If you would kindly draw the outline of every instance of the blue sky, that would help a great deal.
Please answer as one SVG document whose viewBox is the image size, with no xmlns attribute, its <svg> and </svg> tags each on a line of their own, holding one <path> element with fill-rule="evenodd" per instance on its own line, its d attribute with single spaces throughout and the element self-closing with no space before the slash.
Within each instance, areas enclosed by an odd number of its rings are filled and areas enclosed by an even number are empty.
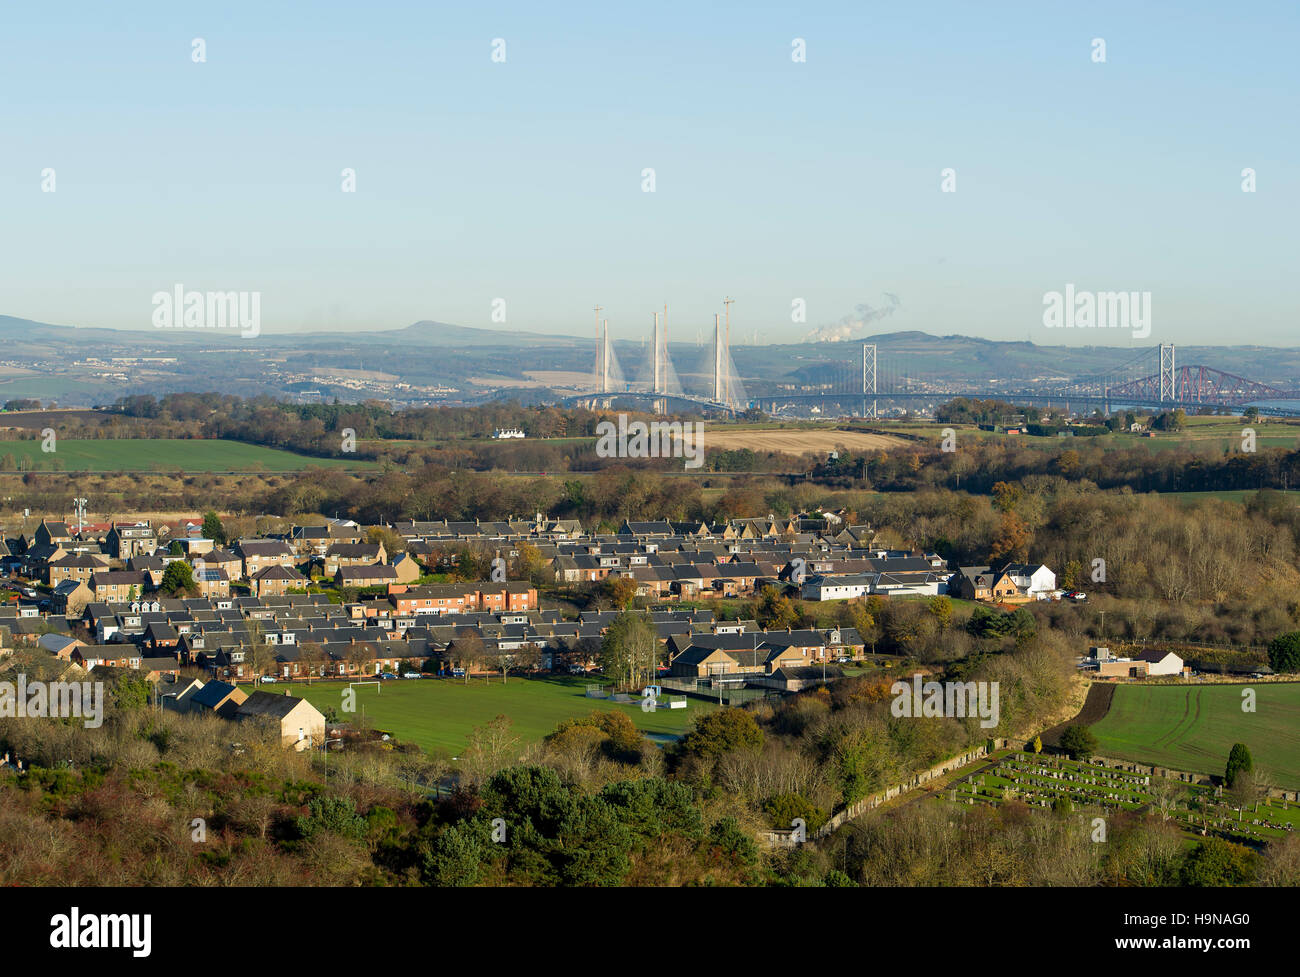
<svg viewBox="0 0 1300 977">
<path fill-rule="evenodd" d="M 1035 3 L 652 4 L 200 3 L 95 3 L 5 4 L 0 19 L 0 314 L 85 326 L 150 329 L 151 294 L 174 287 L 262 292 L 262 331 L 394 329 L 425 318 L 493 329 L 492 300 L 505 299 L 506 328 L 590 335 L 598 302 L 618 338 L 641 337 L 666 300 L 674 339 L 694 339 L 731 294 L 734 337 L 792 342 L 895 294 L 899 307 L 865 332 L 909 329 L 1038 342 L 1296 344 L 1300 14 L 1295 4 Z M 1116 331 L 1048 330 L 1042 324 L 1043 294 L 1072 283 L 1079 289 L 1152 292 L 1152 336 L 1139 342 Z M 356 169 L 357 193 L 340 192 L 343 168 Z M 1257 192 L 1241 192 L 1242 168 L 1257 170 Z M 940 192 L 942 169 L 956 170 L 956 193 Z M 806 39 L 807 63 L 791 61 L 792 39 Z M 807 302 L 807 323 L 791 322 L 793 299 Z M 206 64 L 190 60 L 194 37 L 206 41 Z M 493 38 L 506 40 L 506 63 L 491 61 Z M 1106 40 L 1106 63 L 1092 61 L 1092 38 Z M 55 169 L 56 192 L 41 192 L 43 169 Z M 641 191 L 645 167 L 655 169 L 655 193 Z"/>
</svg>

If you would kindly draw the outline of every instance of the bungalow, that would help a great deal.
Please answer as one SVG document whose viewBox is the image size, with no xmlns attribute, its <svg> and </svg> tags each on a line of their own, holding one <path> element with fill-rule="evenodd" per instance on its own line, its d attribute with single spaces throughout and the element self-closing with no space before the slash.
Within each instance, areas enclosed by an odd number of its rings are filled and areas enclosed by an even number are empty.
<svg viewBox="0 0 1300 977">
<path fill-rule="evenodd" d="M 190 696 L 204 687 L 204 683 L 197 679 L 192 679 L 187 682 L 173 682 L 170 689 L 160 685 L 158 691 L 160 704 L 165 709 L 180 712 L 188 711 L 189 705 L 188 700 Z"/>
<path fill-rule="evenodd" d="M 1184 672 L 1184 662 L 1180 656 L 1170 651 L 1150 650 L 1134 656 L 1133 661 L 1146 664 L 1148 676 L 1179 675 Z"/>
<path fill-rule="evenodd" d="M 804 600 L 821 601 L 851 599 L 859 599 L 872 593 L 878 574 L 848 574 L 837 576 L 828 576 L 818 575 L 810 577 L 803 583 L 800 595 Z"/>
<path fill-rule="evenodd" d="M 70 657 L 72 662 L 88 670 L 102 666 L 117 668 L 139 668 L 142 659 L 138 648 L 130 644 L 110 644 L 106 645 L 79 645 L 72 649 Z"/>
</svg>

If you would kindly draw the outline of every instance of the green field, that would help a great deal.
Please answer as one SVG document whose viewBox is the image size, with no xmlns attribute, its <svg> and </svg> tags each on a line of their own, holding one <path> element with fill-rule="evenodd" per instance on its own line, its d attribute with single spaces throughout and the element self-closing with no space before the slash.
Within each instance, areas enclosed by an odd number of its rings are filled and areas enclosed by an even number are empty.
<svg viewBox="0 0 1300 977">
<path fill-rule="evenodd" d="M 107 439 L 103 440 L 58 440 L 55 452 L 43 452 L 41 440 L 0 442 L 0 457 L 10 454 L 23 469 L 106 472 L 133 471 L 237 472 L 293 472 L 312 466 L 369 469 L 375 467 L 373 463 L 349 460 L 313 458 L 291 452 L 226 440 L 174 439 Z"/>
<path fill-rule="evenodd" d="M 1289 788 L 1300 787 L 1300 683 L 1260 683 L 1253 685 L 1118 686 L 1107 717 L 1092 727 L 1102 754 L 1191 771 L 1222 775 L 1232 744 L 1243 741 L 1250 749 L 1257 769 L 1263 770 L 1276 785 Z M 1255 712 L 1242 712 L 1243 690 L 1250 687 L 1256 691 Z"/>
<path fill-rule="evenodd" d="M 1156 432 L 1154 438 L 1122 431 L 1093 437 L 1043 437 L 984 431 L 961 424 L 951 425 L 956 429 L 959 445 L 963 438 L 1012 442 L 1027 447 L 1054 451 L 1068 447 L 1077 450 L 1092 446 L 1107 450 L 1141 448 L 1151 453 L 1185 447 L 1207 455 L 1242 450 L 1242 429 L 1250 426 L 1256 433 L 1256 449 L 1275 448 L 1295 449 L 1300 442 L 1300 424 L 1292 420 L 1261 418 L 1251 422 L 1241 417 L 1213 416 L 1189 416 L 1184 430 L 1176 433 Z M 895 432 L 914 435 L 938 442 L 946 425 L 936 422 L 880 423 L 876 428 L 885 433 Z M 1150 411 L 1138 411 L 1139 417 L 1146 417 Z"/>
<path fill-rule="evenodd" d="M 688 699 L 687 709 L 642 711 L 638 702 L 623 704 L 584 696 L 588 681 L 579 677 L 532 679 L 513 677 L 503 685 L 498 675 L 495 679 L 473 678 L 468 684 L 456 679 L 389 680 L 381 686 L 358 686 L 356 703 L 370 724 L 402 740 L 413 742 L 425 749 L 460 755 L 474 727 L 484 725 L 501 713 L 511 718 L 513 733 L 526 743 L 536 742 L 553 731 L 562 720 L 586 716 L 597 709 L 623 710 L 643 733 L 677 737 L 688 730 L 696 717 L 717 707 L 696 697 Z M 308 685 L 301 683 L 277 684 L 272 688 L 305 698 L 322 710 L 332 706 L 342 720 L 348 717 L 339 711 L 344 683 L 333 681 Z"/>
</svg>

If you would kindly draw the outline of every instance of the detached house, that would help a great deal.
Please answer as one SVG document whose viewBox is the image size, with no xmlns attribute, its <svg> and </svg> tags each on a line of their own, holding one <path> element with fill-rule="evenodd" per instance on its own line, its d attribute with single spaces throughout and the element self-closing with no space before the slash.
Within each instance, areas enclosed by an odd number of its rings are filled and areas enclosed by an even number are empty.
<svg viewBox="0 0 1300 977">
<path fill-rule="evenodd" d="M 239 722 L 262 721 L 272 722 L 279 729 L 282 744 L 300 751 L 324 742 L 325 723 L 324 716 L 313 706 L 305 700 L 297 697 L 257 690 L 234 709 L 233 718 Z"/>
<path fill-rule="evenodd" d="M 1002 570 L 1027 596 L 1035 598 L 1047 595 L 1056 590 L 1056 580 L 1054 572 L 1043 565 L 1008 563 Z"/>
</svg>

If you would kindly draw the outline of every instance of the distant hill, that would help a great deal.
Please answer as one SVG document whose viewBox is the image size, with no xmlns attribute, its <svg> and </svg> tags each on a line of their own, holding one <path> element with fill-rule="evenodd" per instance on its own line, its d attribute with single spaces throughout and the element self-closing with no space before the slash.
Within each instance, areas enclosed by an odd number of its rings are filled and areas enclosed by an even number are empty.
<svg viewBox="0 0 1300 977">
<path fill-rule="evenodd" d="M 425 319 L 398 329 L 348 332 L 263 333 L 254 340 L 259 344 L 298 348 L 371 346 L 376 345 L 461 346 L 567 346 L 592 342 L 573 337 L 459 326 Z M 237 330 L 179 329 L 155 329 L 125 330 L 55 325 L 0 314 L 0 339 L 27 342 L 105 343 L 113 346 L 168 345 L 175 343 L 199 343 L 207 345 L 225 340 L 240 346 L 241 341 Z"/>
<path fill-rule="evenodd" d="M 344 332 L 268 333 L 245 340 L 234 330 L 168 329 L 119 330 L 50 324 L 0 314 L 0 336 L 5 358 L 18 368 L 0 372 L 0 400 L 25 397 L 81 406 L 109 403 L 126 393 L 190 391 L 218 389 L 240 395 L 410 399 L 418 402 L 450 396 L 475 403 L 492 396 L 547 397 L 542 381 L 592 371 L 594 338 L 468 327 L 428 319 L 395 329 Z M 933 382 L 1033 381 L 1059 377 L 1077 379 L 1121 371 L 1138 361 L 1148 374 L 1158 371 L 1156 345 L 1063 347 L 903 330 L 844 341 L 732 347 L 732 357 L 750 394 L 766 394 L 784 384 L 850 383 L 860 372 L 862 342 L 876 343 L 881 387 L 902 376 Z M 1251 346 L 1177 346 L 1178 365 L 1203 365 L 1279 387 L 1300 387 L 1300 349 Z M 670 352 L 678 375 L 702 391 L 711 370 L 711 349 L 692 343 L 673 343 Z M 629 381 L 648 371 L 649 355 L 644 339 L 615 341 L 616 354 Z M 111 366 L 84 363 L 87 356 L 118 360 Z M 528 350 L 526 356 L 510 356 L 509 350 Z"/>
</svg>

